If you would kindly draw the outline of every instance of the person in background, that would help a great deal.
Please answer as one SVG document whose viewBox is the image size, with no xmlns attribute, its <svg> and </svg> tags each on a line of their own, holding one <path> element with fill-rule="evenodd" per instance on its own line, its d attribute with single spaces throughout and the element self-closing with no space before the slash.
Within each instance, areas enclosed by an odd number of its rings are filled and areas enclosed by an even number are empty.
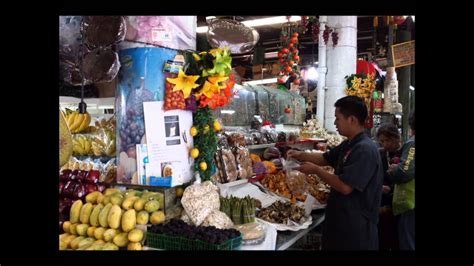
<svg viewBox="0 0 474 266">
<path fill-rule="evenodd" d="M 398 230 L 399 246 L 401 250 L 415 250 L 415 111 L 413 110 L 409 117 L 409 122 L 411 133 L 410 139 L 402 146 L 401 153 L 400 163 L 390 165 L 387 177 L 389 181 L 395 183 L 392 206 L 394 215 L 398 216 Z"/>
<path fill-rule="evenodd" d="M 368 113 L 365 103 L 361 98 L 354 96 L 347 96 L 335 101 L 335 124 L 339 133 L 348 138 L 338 146 L 324 153 L 307 153 L 290 149 L 287 154 L 289 158 L 293 158 L 304 162 L 296 169 L 307 174 L 315 174 L 332 187 L 328 198 L 322 234 L 322 250 L 379 250 L 377 225 L 379 217 L 378 213 L 381 199 L 383 176 L 380 154 L 376 145 L 364 131 L 364 122 Z M 331 165 L 335 170 L 334 174 L 327 173 L 321 166 Z"/>
<path fill-rule="evenodd" d="M 384 175 L 384 180 L 381 204 L 379 215 L 379 222 L 378 226 L 379 234 L 379 246 L 381 250 L 398 250 L 399 245 L 398 243 L 397 222 L 392 211 L 393 189 L 393 183 L 388 182 L 388 173 L 389 165 L 399 163 L 400 159 L 401 137 L 397 127 L 393 124 L 387 123 L 381 125 L 376 133 L 376 137 L 381 147 L 379 150 L 381 156 Z"/>
</svg>

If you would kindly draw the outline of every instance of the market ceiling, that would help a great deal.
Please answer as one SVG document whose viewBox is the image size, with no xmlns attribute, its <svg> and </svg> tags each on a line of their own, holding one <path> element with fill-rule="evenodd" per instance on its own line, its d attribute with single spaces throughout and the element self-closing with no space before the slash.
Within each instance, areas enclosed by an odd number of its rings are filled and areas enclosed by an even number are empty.
<svg viewBox="0 0 474 266">
<path fill-rule="evenodd" d="M 380 50 L 388 41 L 387 35 L 388 29 L 385 27 L 379 27 L 375 33 L 373 25 L 373 16 L 357 16 L 357 50 L 358 56 L 367 59 L 371 56 L 383 57 L 383 55 L 379 54 Z M 258 32 L 260 36 L 260 41 L 265 49 L 265 53 L 276 52 L 280 49 L 280 33 L 282 28 L 282 24 L 269 25 L 254 27 Z M 299 37 L 300 44 L 299 49 L 301 61 L 300 65 L 307 65 L 318 61 L 318 45 L 313 42 L 309 29 L 307 32 Z M 252 60 L 251 58 L 252 52 L 246 54 L 234 55 L 233 58 L 234 65 L 252 65 Z M 222 18 L 233 19 L 240 22 L 245 21 L 271 17 L 269 16 L 215 16 L 217 19 Z M 206 26 L 206 16 L 197 16 L 197 27 Z M 278 58 L 266 58 L 264 63 L 271 63 L 276 62 Z M 198 34 L 198 39 L 203 40 L 207 34 Z M 414 39 L 414 27 L 412 32 L 412 39 Z"/>
</svg>

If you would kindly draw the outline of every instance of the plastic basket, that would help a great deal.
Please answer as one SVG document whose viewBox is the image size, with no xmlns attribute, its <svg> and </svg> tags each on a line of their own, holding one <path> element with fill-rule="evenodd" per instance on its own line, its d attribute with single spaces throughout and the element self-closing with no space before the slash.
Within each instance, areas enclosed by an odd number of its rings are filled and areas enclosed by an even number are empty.
<svg viewBox="0 0 474 266">
<path fill-rule="evenodd" d="M 194 240 L 176 236 L 172 236 L 147 232 L 147 246 L 154 248 L 166 250 L 235 250 L 239 249 L 242 244 L 242 236 L 227 240 L 227 241 L 221 244 L 213 244 L 209 243 L 199 240 Z"/>
</svg>

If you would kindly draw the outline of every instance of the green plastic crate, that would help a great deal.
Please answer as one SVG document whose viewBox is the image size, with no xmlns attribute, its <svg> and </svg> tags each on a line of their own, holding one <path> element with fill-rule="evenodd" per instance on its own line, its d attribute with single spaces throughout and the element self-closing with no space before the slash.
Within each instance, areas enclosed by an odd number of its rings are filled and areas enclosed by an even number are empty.
<svg viewBox="0 0 474 266">
<path fill-rule="evenodd" d="M 227 241 L 221 244 L 213 244 L 209 243 L 199 240 L 193 240 L 182 237 L 175 236 L 171 236 L 149 232 L 147 232 L 146 245 L 150 247 L 159 249 L 168 250 L 235 250 L 239 249 L 242 243 L 242 236 L 227 240 Z"/>
</svg>

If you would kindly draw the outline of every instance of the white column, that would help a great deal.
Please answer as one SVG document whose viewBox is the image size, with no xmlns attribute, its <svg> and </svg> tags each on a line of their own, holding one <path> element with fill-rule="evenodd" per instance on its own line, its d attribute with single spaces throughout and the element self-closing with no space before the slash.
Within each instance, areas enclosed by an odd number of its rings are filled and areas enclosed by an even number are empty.
<svg viewBox="0 0 474 266">
<path fill-rule="evenodd" d="M 339 38 L 337 46 L 333 47 L 332 39 L 330 35 L 327 48 L 327 67 L 326 86 L 327 90 L 325 96 L 325 114 L 324 127 L 331 132 L 336 132 L 336 129 L 334 125 L 335 115 L 335 110 L 334 103 L 340 98 L 345 97 L 345 76 L 353 74 L 356 72 L 357 49 L 357 16 L 328 16 L 328 26 L 337 30 Z"/>
<path fill-rule="evenodd" d="M 317 86 L 317 106 L 316 115 L 317 119 L 321 126 L 324 126 L 325 102 L 325 97 L 326 75 L 327 71 L 326 62 L 326 45 L 325 45 L 322 37 L 322 33 L 327 22 L 327 16 L 319 16 L 320 28 L 319 37 L 318 56 L 318 66 L 317 70 L 319 75 Z"/>
</svg>

